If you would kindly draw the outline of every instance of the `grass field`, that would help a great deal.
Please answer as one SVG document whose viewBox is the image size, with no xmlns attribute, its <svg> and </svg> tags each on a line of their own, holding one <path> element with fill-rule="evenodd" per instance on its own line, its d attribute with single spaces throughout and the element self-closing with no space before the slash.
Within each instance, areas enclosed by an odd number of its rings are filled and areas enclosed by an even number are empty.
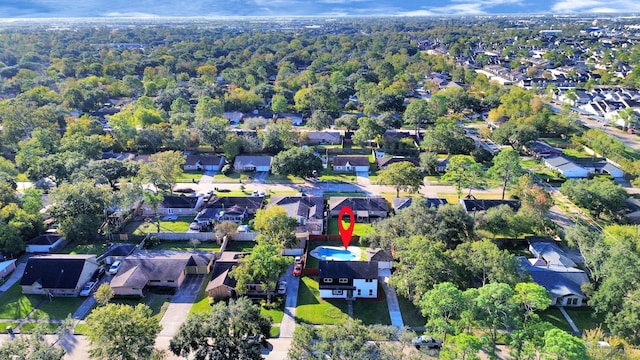
<svg viewBox="0 0 640 360">
<path fill-rule="evenodd" d="M 356 175 L 349 173 L 336 173 L 328 170 L 323 172 L 323 174 L 318 178 L 318 182 L 322 182 L 339 183 L 356 183 Z"/>
<path fill-rule="evenodd" d="M 7 327 L 9 326 L 15 330 L 18 325 L 18 323 L 14 322 L 0 322 L 0 334 L 5 333 L 7 333 Z"/>
<path fill-rule="evenodd" d="M 381 300 L 356 300 L 353 304 L 353 312 L 354 318 L 359 319 L 366 325 L 382 324 L 383 325 L 391 325 L 391 323 L 387 301 L 384 291 L 379 284 L 378 289 L 379 294 L 381 294 Z"/>
<path fill-rule="evenodd" d="M 22 294 L 22 290 L 19 284 L 17 283 L 0 295 L 0 319 L 22 319 L 32 312 L 35 306 L 37 306 L 44 297 L 33 295 L 26 295 Z"/>
<path fill-rule="evenodd" d="M 269 316 L 272 320 L 273 323 L 279 323 L 282 321 L 284 314 L 284 306 L 285 302 L 283 298 L 280 304 L 280 306 L 274 309 L 265 309 L 263 306 L 261 309 L 261 314 Z"/>
<path fill-rule="evenodd" d="M 223 173 L 218 173 L 213 177 L 212 182 L 215 183 L 240 183 L 241 178 L 240 174 L 235 172 L 232 172 L 227 175 L 221 174 Z"/>
<path fill-rule="evenodd" d="M 318 282 L 312 278 L 306 277 L 301 278 L 298 294 L 298 305 L 296 309 L 296 318 L 297 322 L 311 324 L 340 324 L 345 323 L 348 319 L 347 306 L 346 302 L 339 300 L 328 301 L 320 299 L 319 294 Z"/>
<path fill-rule="evenodd" d="M 54 333 L 60 328 L 60 324 L 56 323 L 42 323 L 28 322 L 23 324 L 20 328 L 20 333 L 31 333 L 38 327 L 40 331 L 47 333 Z"/>
<path fill-rule="evenodd" d="M 189 241 L 161 241 L 159 245 L 148 248 L 151 250 L 171 250 L 175 251 L 186 250 L 192 250 L 194 249 L 193 245 L 189 245 Z M 195 250 L 200 251 L 206 251 L 217 252 L 220 250 L 220 246 L 214 241 L 209 241 L 205 242 L 202 242 L 195 247 Z"/>
<path fill-rule="evenodd" d="M 406 298 L 402 296 L 398 295 L 398 299 L 400 310 L 402 314 L 403 321 L 405 326 L 414 327 L 418 327 L 426 325 L 426 319 L 421 315 L 419 310 L 411 301 Z"/>
<path fill-rule="evenodd" d="M 209 302 L 209 298 L 206 292 L 206 288 L 211 279 L 212 273 L 206 275 L 202 285 L 194 302 L 190 310 L 189 314 L 193 313 L 198 314 L 206 313 L 211 311 L 211 306 Z"/>
<path fill-rule="evenodd" d="M 594 329 L 600 326 L 603 330 L 607 331 L 604 321 L 604 317 L 602 316 L 595 318 L 593 317 L 594 311 L 590 308 L 587 307 L 583 308 L 576 308 L 574 309 L 565 307 L 565 309 L 580 331 Z M 572 330 L 568 323 L 558 308 L 552 306 L 539 314 L 541 320 L 546 321 L 563 330 L 570 332 L 572 332 Z"/>
<path fill-rule="evenodd" d="M 372 224 L 368 223 L 355 223 L 353 233 L 353 235 L 362 236 L 371 232 L 373 232 L 373 228 Z M 327 234 L 332 235 L 339 235 L 338 222 L 338 218 L 330 218 L 328 225 Z M 343 228 L 349 228 L 349 221 L 344 221 L 343 217 Z M 347 218 L 348 220 L 348 216 L 344 216 Z"/>
<path fill-rule="evenodd" d="M 176 179 L 177 184 L 178 183 L 198 183 L 201 178 L 203 174 L 201 171 L 185 171 L 179 175 Z"/>
<path fill-rule="evenodd" d="M 55 297 L 48 301 L 45 296 L 40 296 L 43 301 L 36 312 L 40 314 L 46 314 L 50 320 L 62 320 L 75 311 L 86 299 L 85 297 Z"/>
<path fill-rule="evenodd" d="M 160 221 L 160 232 L 171 232 L 176 233 L 181 232 L 185 232 L 189 229 L 189 225 L 193 220 L 195 216 L 180 216 L 177 220 L 171 221 Z M 146 222 L 142 222 L 133 232 L 134 235 L 144 235 L 149 233 L 153 233 L 157 232 L 157 227 L 155 221 L 150 221 Z"/>
<path fill-rule="evenodd" d="M 255 241 L 231 241 L 228 245 L 226 249 L 226 251 L 248 252 L 251 252 L 256 243 Z"/>
<path fill-rule="evenodd" d="M 65 247 L 55 252 L 62 254 L 92 254 L 99 255 L 104 253 L 108 249 L 104 242 L 92 242 L 94 243 L 82 244 L 72 243 L 68 243 Z"/>
<path fill-rule="evenodd" d="M 304 184 L 305 180 L 301 178 L 290 175 L 286 176 L 282 176 L 271 174 L 270 174 L 265 181 L 266 184 Z"/>
</svg>

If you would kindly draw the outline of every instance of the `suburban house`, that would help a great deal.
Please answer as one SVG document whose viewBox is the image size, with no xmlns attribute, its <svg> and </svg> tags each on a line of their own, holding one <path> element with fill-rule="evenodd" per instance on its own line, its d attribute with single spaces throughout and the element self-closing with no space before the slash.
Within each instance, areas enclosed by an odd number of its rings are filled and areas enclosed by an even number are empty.
<svg viewBox="0 0 640 360">
<path fill-rule="evenodd" d="M 194 215 L 197 209 L 201 207 L 203 203 L 203 197 L 179 195 L 165 195 L 157 210 L 157 214 L 161 216 L 168 215 L 176 215 L 181 216 Z M 143 204 L 143 214 L 148 216 L 155 215 L 154 209 L 148 204 Z"/>
<path fill-rule="evenodd" d="M 222 117 L 228 120 L 231 126 L 232 125 L 237 125 L 241 123 L 243 119 L 244 115 L 242 112 L 241 112 L 235 111 L 237 112 L 223 112 Z"/>
<path fill-rule="evenodd" d="M 536 240 L 529 240 L 529 249 L 535 258 L 528 259 L 520 257 L 525 269 L 531 274 L 533 281 L 547 289 L 551 295 L 552 299 L 552 305 L 577 307 L 586 305 L 586 297 L 582 290 L 582 286 L 589 283 L 589 279 L 584 271 L 576 267 L 576 265 L 558 245 L 551 240 L 545 241 Z"/>
<path fill-rule="evenodd" d="M 562 156 L 555 157 L 544 158 L 544 163 L 550 168 L 557 171 L 567 178 L 571 179 L 580 178 L 585 178 L 589 176 L 589 171 L 585 168 Z"/>
<path fill-rule="evenodd" d="M 520 200 L 503 200 L 485 199 L 487 200 L 479 199 L 469 199 L 463 198 L 459 200 L 461 204 L 467 213 L 486 212 L 488 209 L 502 205 L 508 205 L 515 212 L 517 212 L 521 206 Z"/>
<path fill-rule="evenodd" d="M 211 279 L 206 288 L 207 295 L 214 299 L 220 299 L 233 298 L 237 297 L 236 288 L 237 281 L 230 276 L 230 272 L 247 253 L 235 252 L 222 252 L 220 259 L 215 262 Z M 244 295 L 250 297 L 265 297 L 267 293 L 262 289 L 262 285 L 258 283 L 246 284 L 248 285 Z"/>
<path fill-rule="evenodd" d="M 4 279 L 8 277 L 16 268 L 15 261 L 16 263 L 16 259 L 12 259 L 12 260 L 1 261 L 0 264 L 0 282 L 4 281 Z"/>
<path fill-rule="evenodd" d="M 327 144 L 336 145 L 342 143 L 342 137 L 340 132 L 334 131 L 307 131 L 300 134 L 305 140 L 303 143 L 310 145 L 322 145 Z"/>
<path fill-rule="evenodd" d="M 234 170 L 238 172 L 247 171 L 265 172 L 269 172 L 271 168 L 272 158 L 271 156 L 261 155 L 239 155 L 235 157 L 234 166 Z"/>
<path fill-rule="evenodd" d="M 302 126 L 303 122 L 303 114 L 299 113 L 281 113 L 276 115 L 276 120 L 289 120 L 293 126 Z"/>
<path fill-rule="evenodd" d="M 224 157 L 220 156 L 191 155 L 187 155 L 184 166 L 184 171 L 220 171 L 224 163 Z"/>
<path fill-rule="evenodd" d="M 406 208 L 410 207 L 413 202 L 413 198 L 392 198 L 392 204 L 393 210 L 396 212 Z M 449 204 L 447 200 L 443 198 L 426 198 L 426 206 L 429 207 L 437 208 L 441 205 Z"/>
<path fill-rule="evenodd" d="M 256 214 L 257 210 L 261 209 L 263 205 L 264 197 L 260 196 L 240 197 L 233 196 L 225 197 L 218 197 L 216 196 L 209 199 L 205 206 L 204 213 L 198 214 L 198 221 L 199 223 L 207 221 L 211 222 L 216 221 L 222 222 L 225 221 L 240 223 L 247 219 L 248 217 Z"/>
<path fill-rule="evenodd" d="M 26 253 L 48 253 L 59 248 L 63 247 L 65 240 L 61 235 L 53 233 L 44 233 L 46 234 L 41 234 L 30 240 L 26 244 Z"/>
<path fill-rule="evenodd" d="M 331 217 L 338 216 L 341 210 L 345 205 L 351 208 L 354 214 L 356 222 L 369 222 L 378 218 L 384 218 L 388 216 L 389 208 L 386 199 L 379 197 L 330 197 L 329 202 L 329 212 Z"/>
<path fill-rule="evenodd" d="M 210 252 L 184 251 L 140 251 L 128 256 L 122 260 L 122 264 L 118 272 L 112 279 L 110 284 L 116 295 L 132 295 L 143 296 L 144 288 L 148 286 L 152 287 L 179 288 L 189 274 L 208 274 L 215 259 L 215 254 Z"/>
<path fill-rule="evenodd" d="M 84 255 L 49 254 L 45 255 L 39 255 L 32 257 L 27 261 L 24 273 L 20 282 L 23 294 L 31 294 L 57 296 L 77 296 L 84 284 L 90 280 L 99 268 L 95 255 Z"/>
<path fill-rule="evenodd" d="M 401 156 L 394 156 L 392 157 L 388 157 L 376 158 L 376 163 L 379 169 L 383 170 L 385 169 L 390 165 L 395 163 L 404 162 L 409 162 L 418 167 L 420 166 L 419 160 L 414 158 L 409 158 Z"/>
<path fill-rule="evenodd" d="M 334 298 L 352 300 L 359 298 L 377 298 L 378 282 L 378 264 L 374 262 L 346 261 L 319 261 L 319 271 L 318 276 L 320 297 L 324 299 Z"/>
<path fill-rule="evenodd" d="M 283 207 L 287 212 L 290 217 L 296 218 L 299 225 L 297 232 L 307 232 L 318 235 L 323 233 L 324 213 L 325 203 L 323 197 L 293 196 L 272 196 L 268 207 L 266 208 L 277 205 Z"/>
<path fill-rule="evenodd" d="M 358 155 L 339 155 L 334 157 L 333 162 L 333 170 L 337 172 L 369 172 L 370 169 L 369 158 L 368 156 Z"/>
</svg>

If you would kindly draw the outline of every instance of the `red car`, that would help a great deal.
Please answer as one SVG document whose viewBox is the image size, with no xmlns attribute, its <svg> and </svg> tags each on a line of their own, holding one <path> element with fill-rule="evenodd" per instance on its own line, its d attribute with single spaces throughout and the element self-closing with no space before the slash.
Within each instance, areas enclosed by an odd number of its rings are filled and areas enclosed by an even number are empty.
<svg viewBox="0 0 640 360">
<path fill-rule="evenodd" d="M 295 265 L 293 269 L 293 275 L 296 276 L 301 276 L 302 270 L 302 265 L 300 264 L 295 264 Z"/>
</svg>

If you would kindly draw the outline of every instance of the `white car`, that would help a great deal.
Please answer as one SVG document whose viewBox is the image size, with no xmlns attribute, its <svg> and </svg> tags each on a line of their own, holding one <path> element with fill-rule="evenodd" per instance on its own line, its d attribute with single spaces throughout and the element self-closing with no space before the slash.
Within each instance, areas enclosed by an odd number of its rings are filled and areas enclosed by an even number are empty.
<svg viewBox="0 0 640 360">
<path fill-rule="evenodd" d="M 164 221 L 174 221 L 178 219 L 178 216 L 174 214 L 168 214 L 161 219 Z"/>
<path fill-rule="evenodd" d="M 81 290 L 79 294 L 79 295 L 84 297 L 89 296 L 94 287 L 96 283 L 97 282 L 90 281 L 88 282 L 87 282 Z"/>
<path fill-rule="evenodd" d="M 108 271 L 109 274 L 114 275 L 117 273 L 121 265 L 121 260 L 118 260 L 114 261 Z"/>
<path fill-rule="evenodd" d="M 277 291 L 279 295 L 285 295 L 287 290 L 287 285 L 286 281 L 280 281 L 278 287 L 278 291 Z"/>
</svg>

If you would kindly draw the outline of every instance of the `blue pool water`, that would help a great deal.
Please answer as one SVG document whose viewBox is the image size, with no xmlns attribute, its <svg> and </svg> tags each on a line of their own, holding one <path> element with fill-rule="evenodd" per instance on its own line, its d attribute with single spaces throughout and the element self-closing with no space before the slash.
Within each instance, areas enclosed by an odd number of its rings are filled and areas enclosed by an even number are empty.
<svg viewBox="0 0 640 360">
<path fill-rule="evenodd" d="M 332 247 L 320 246 L 310 252 L 310 255 L 322 260 L 346 261 L 357 260 L 359 257 L 355 254 L 349 250 Z"/>
</svg>

